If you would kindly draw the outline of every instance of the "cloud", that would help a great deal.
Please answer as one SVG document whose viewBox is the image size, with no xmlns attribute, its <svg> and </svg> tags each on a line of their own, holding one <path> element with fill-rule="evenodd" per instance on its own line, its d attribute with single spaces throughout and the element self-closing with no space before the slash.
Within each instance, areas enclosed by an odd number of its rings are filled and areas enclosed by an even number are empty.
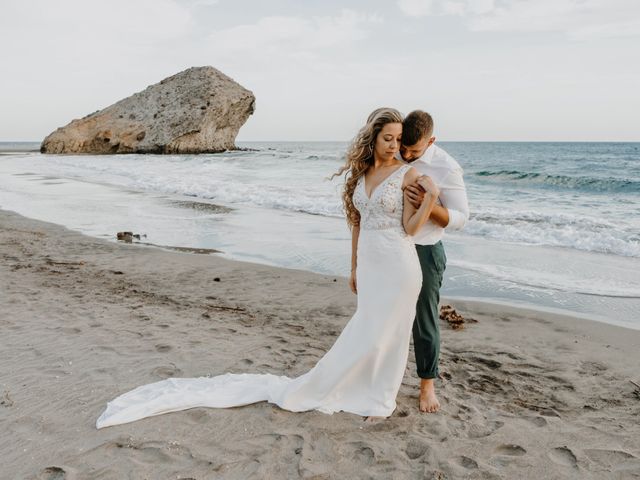
<svg viewBox="0 0 640 480">
<path fill-rule="evenodd" d="M 402 11 L 404 13 L 409 16 L 416 17 L 431 15 L 435 14 L 435 0 L 399 0 L 398 5 Z"/>
<path fill-rule="evenodd" d="M 451 15 L 482 14 L 490 11 L 494 9 L 494 0 L 398 0 L 398 5 L 401 11 L 409 16 L 415 17 L 419 17 L 441 15 Z"/>
<path fill-rule="evenodd" d="M 69 120 L 106 106 L 176 71 L 167 54 L 191 37 L 195 22 L 189 7 L 173 0 L 113 0 L 106 4 L 82 0 L 67 0 L 56 2 L 45 0 L 23 0 L 3 2 L 0 18 L 0 43 L 3 47 L 3 73 L 0 77 L 0 131 L 6 138 L 25 138 L 23 131 L 39 132 L 28 134 L 31 138 L 37 138 Z"/>
<path fill-rule="evenodd" d="M 68 0 L 61 2 L 52 2 L 45 0 L 26 0 L 22 2 L 10 2 L 4 7 L 0 22 L 3 38 L 9 31 L 25 37 L 28 33 L 50 32 L 54 39 L 75 36 L 75 41 L 89 43 L 100 40 L 103 35 L 111 42 L 124 36 L 131 39 L 147 39 L 151 41 L 163 38 L 173 38 L 182 34 L 194 23 L 188 8 L 173 0 L 138 0 L 134 2 L 123 0 L 112 0 L 104 8 L 96 9 L 96 3 L 79 0 Z M 77 38 L 81 34 L 87 34 L 86 38 Z"/>
<path fill-rule="evenodd" d="M 219 0 L 178 0 L 182 3 L 186 4 L 189 8 L 200 7 L 208 7 L 217 5 L 219 2 Z"/>
<path fill-rule="evenodd" d="M 281 56 L 293 53 L 309 52 L 339 45 L 345 46 L 366 38 L 367 34 L 365 24 L 382 22 L 382 18 L 374 14 L 362 14 L 349 10 L 344 10 L 337 16 L 313 17 L 309 18 L 289 16 L 267 16 L 254 23 L 235 26 L 211 33 L 206 40 L 214 51 L 220 54 L 235 55 L 240 52 L 260 54 L 266 52 L 277 53 Z"/>
<path fill-rule="evenodd" d="M 270 84 L 273 88 L 275 84 L 315 85 L 333 81 L 336 77 L 342 77 L 344 69 L 359 60 L 357 53 L 376 25 L 382 23 L 382 19 L 374 14 L 363 14 L 349 10 L 343 10 L 335 16 L 266 16 L 254 23 L 238 25 L 212 32 L 202 42 L 202 51 L 208 62 L 239 78 L 260 79 L 263 85 Z M 318 82 L 321 77 L 327 78 L 324 82 Z"/>
<path fill-rule="evenodd" d="M 640 3 L 636 0 L 539 0 L 533 1 L 525 0 L 398 0 L 397 5 L 405 15 L 415 17 L 453 15 L 463 17 L 469 29 L 476 32 L 559 32 L 574 40 L 585 40 L 591 38 L 624 37 L 640 35 Z"/>
<path fill-rule="evenodd" d="M 636 20 L 640 15 L 640 4 L 635 0 L 554 0 L 539 0 L 535 2 L 529 2 L 522 0 L 512 0 L 488 14 L 471 18 L 470 29 L 474 31 L 509 32 L 560 32 L 575 40 L 582 40 L 597 37 L 610 37 L 640 35 L 640 21 Z"/>
</svg>

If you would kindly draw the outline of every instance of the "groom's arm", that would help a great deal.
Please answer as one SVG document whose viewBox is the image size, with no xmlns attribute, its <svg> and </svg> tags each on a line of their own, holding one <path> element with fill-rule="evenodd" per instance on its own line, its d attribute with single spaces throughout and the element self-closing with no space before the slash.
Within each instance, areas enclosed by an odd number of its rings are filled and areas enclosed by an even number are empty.
<svg viewBox="0 0 640 480">
<path fill-rule="evenodd" d="M 440 199 L 445 210 L 447 210 L 449 219 L 445 225 L 440 225 L 449 230 L 459 230 L 463 228 L 468 220 L 469 216 L 469 207 L 466 189 L 463 178 L 463 172 L 461 168 L 456 168 L 447 175 L 440 185 Z"/>
<path fill-rule="evenodd" d="M 439 226 L 443 228 L 447 227 L 450 221 L 450 217 L 448 209 L 444 207 L 439 205 L 435 205 L 432 211 L 430 216 L 430 220 L 437 224 Z"/>
</svg>

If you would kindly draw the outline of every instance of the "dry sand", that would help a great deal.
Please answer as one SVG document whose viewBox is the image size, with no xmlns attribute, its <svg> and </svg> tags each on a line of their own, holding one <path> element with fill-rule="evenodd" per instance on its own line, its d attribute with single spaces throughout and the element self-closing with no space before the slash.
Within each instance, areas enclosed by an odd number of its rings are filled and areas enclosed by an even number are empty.
<svg viewBox="0 0 640 480">
<path fill-rule="evenodd" d="M 412 350 L 395 412 L 391 418 L 370 425 L 354 414 L 290 413 L 266 402 L 232 409 L 192 409 L 96 431 L 95 421 L 110 399 L 139 385 L 172 376 L 188 377 L 226 373 L 261 372 L 296 376 L 308 370 L 331 345 L 355 309 L 355 298 L 349 291 L 345 279 L 222 259 L 213 255 L 196 255 L 99 240 L 0 210 L 0 478 L 84 479 L 351 478 L 481 479 L 640 478 L 640 390 L 630 381 L 640 382 L 640 331 L 557 315 L 483 303 L 455 302 L 458 311 L 479 321 L 457 332 L 442 324 L 441 379 L 438 383 L 442 408 L 438 414 L 421 414 L 417 409 L 417 380 Z"/>
</svg>

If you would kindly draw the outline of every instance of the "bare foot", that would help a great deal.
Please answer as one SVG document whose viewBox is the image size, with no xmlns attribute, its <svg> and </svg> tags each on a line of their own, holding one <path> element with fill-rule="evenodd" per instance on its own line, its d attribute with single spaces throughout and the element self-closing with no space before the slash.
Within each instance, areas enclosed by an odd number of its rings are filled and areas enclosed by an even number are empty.
<svg viewBox="0 0 640 480">
<path fill-rule="evenodd" d="M 435 391 L 434 379 L 421 379 L 420 393 L 419 402 L 419 409 L 421 412 L 432 413 L 436 412 L 440 409 L 440 404 L 436 396 Z"/>
</svg>

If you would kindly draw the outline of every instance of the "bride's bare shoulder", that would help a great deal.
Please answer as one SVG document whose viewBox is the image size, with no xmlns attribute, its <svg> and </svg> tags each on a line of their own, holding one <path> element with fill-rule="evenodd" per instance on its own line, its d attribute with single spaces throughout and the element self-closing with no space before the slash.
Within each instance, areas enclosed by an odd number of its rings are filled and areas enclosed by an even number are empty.
<svg viewBox="0 0 640 480">
<path fill-rule="evenodd" d="M 404 187 L 416 181 L 416 180 L 420 175 L 420 174 L 416 168 L 412 166 L 410 166 L 405 173 L 404 177 L 403 186 Z"/>
</svg>

